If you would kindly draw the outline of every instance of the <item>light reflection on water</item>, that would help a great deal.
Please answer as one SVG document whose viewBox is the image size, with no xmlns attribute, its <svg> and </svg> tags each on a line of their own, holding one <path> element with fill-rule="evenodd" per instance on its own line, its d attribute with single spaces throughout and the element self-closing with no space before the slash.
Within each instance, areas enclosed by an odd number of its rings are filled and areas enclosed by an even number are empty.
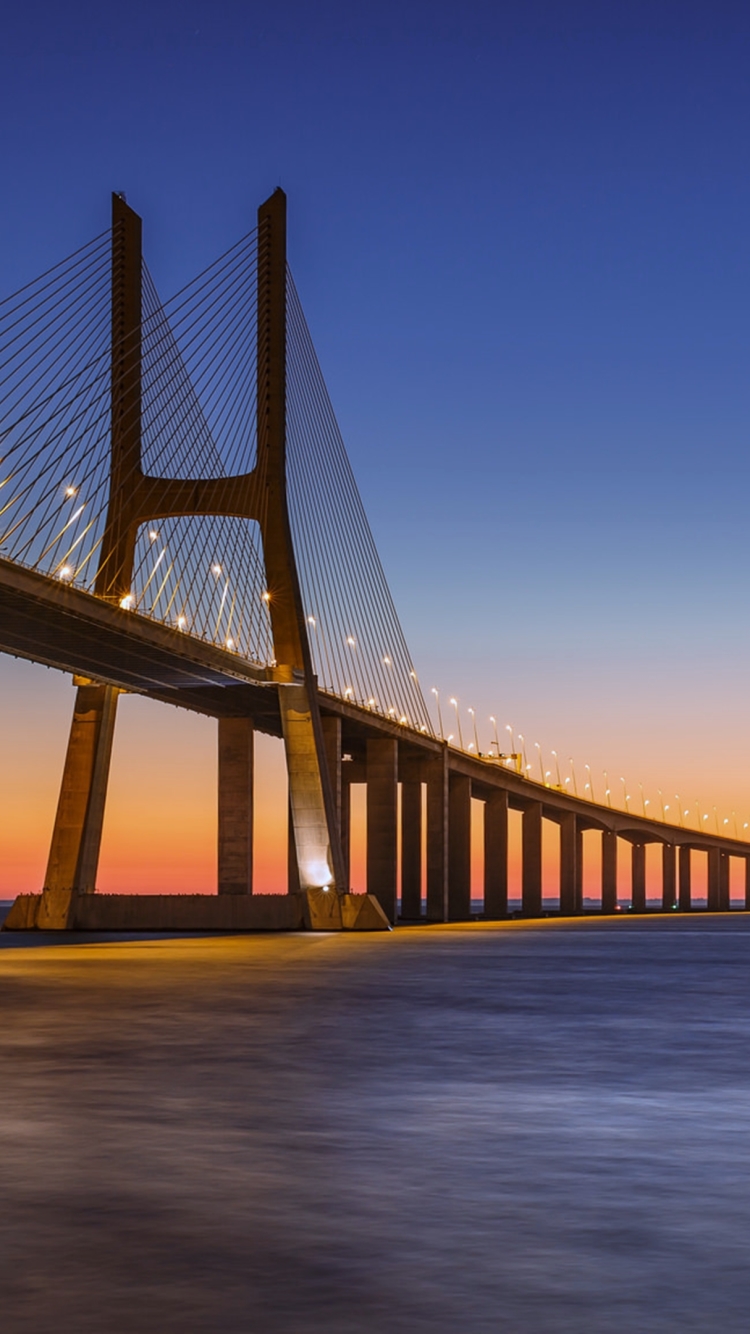
<svg viewBox="0 0 750 1334">
<path fill-rule="evenodd" d="M 748 1331 L 750 1290 L 746 1253 L 750 1222 L 750 921 L 737 915 L 486 930 L 400 932 L 388 938 L 290 937 L 0 953 L 4 1024 L 0 1039 L 0 1165 L 4 1330 L 217 1331 L 281 1334 L 432 1331 L 592 1332 Z M 54 1268 L 27 1263 L 30 1254 L 55 1256 Z"/>
</svg>

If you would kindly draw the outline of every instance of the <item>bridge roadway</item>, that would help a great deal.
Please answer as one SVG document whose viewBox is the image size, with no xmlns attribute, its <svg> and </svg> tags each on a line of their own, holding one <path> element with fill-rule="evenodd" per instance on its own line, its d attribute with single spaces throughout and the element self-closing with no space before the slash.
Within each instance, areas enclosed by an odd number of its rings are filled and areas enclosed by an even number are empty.
<svg viewBox="0 0 750 1334">
<path fill-rule="evenodd" d="M 475 757 L 359 706 L 320 691 L 319 698 L 345 853 L 348 857 L 351 785 L 367 784 L 367 884 L 394 919 L 398 873 L 398 783 L 402 783 L 401 814 L 402 916 L 415 919 L 421 913 L 423 784 L 425 788 L 427 913 L 431 920 L 459 920 L 470 915 L 471 799 L 485 804 L 485 915 L 503 917 L 508 905 L 508 809 L 522 812 L 522 909 L 531 916 L 542 913 L 542 822 L 546 819 L 560 826 L 560 905 L 563 912 L 582 911 L 582 835 L 589 829 L 602 833 L 602 910 L 617 910 L 617 839 L 631 843 L 632 900 L 635 910 L 646 906 L 646 844 L 662 844 L 662 907 L 691 907 L 691 849 L 708 853 L 708 907 L 729 908 L 729 857 L 741 858 L 745 865 L 745 907 L 750 909 L 750 843 L 700 832 L 599 805 L 522 776 L 489 757 Z M 210 643 L 0 558 L 0 651 L 218 718 L 250 718 L 259 732 L 281 736 L 277 685 L 270 670 Z"/>
</svg>

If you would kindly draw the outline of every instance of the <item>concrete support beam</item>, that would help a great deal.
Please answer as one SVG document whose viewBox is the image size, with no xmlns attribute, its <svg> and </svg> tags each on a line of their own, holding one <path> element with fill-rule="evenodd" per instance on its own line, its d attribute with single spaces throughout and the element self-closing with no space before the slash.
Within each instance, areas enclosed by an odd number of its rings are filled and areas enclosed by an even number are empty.
<svg viewBox="0 0 750 1334">
<path fill-rule="evenodd" d="M 251 718 L 219 718 L 218 723 L 218 893 L 223 894 L 247 894 L 253 891 L 253 794 L 254 772 L 254 728 Z"/>
<path fill-rule="evenodd" d="M 729 855 L 725 852 L 721 850 L 719 865 L 719 907 L 720 911 L 729 911 L 731 906 L 730 889 L 730 860 Z"/>
<path fill-rule="evenodd" d="M 601 865 L 601 888 L 602 912 L 606 914 L 614 914 L 617 910 L 617 857 L 618 845 L 617 834 L 611 830 L 605 830 L 602 834 Z"/>
<path fill-rule="evenodd" d="M 448 844 L 449 840 L 448 799 L 449 776 L 447 746 L 443 746 L 441 755 L 429 761 L 427 781 L 427 919 L 431 921 L 448 921 Z"/>
<path fill-rule="evenodd" d="M 450 774 L 449 786 L 449 921 L 464 921 L 470 919 L 471 868 L 471 778 L 458 774 Z"/>
<path fill-rule="evenodd" d="M 560 913 L 567 916 L 576 914 L 579 910 L 579 833 L 576 812 L 565 812 L 560 823 Z"/>
<path fill-rule="evenodd" d="M 750 858 L 745 858 L 745 911 L 750 911 Z"/>
<path fill-rule="evenodd" d="M 44 885 L 50 891 L 94 892 L 98 865 L 115 722 L 118 691 L 115 687 L 92 683 L 78 686 Z"/>
<path fill-rule="evenodd" d="M 375 896 L 390 922 L 395 923 L 397 910 L 397 888 L 398 742 L 394 738 L 368 739 L 367 747 L 367 892 Z"/>
<path fill-rule="evenodd" d="M 720 849 L 712 847 L 708 849 L 707 859 L 708 865 L 707 907 L 709 911 L 720 911 L 720 881 L 721 873 L 720 860 L 721 856 Z"/>
<path fill-rule="evenodd" d="M 506 791 L 495 791 L 485 800 L 484 813 L 484 916 L 491 920 L 498 920 L 507 916 L 508 908 L 508 799 Z"/>
<path fill-rule="evenodd" d="M 523 811 L 522 828 L 522 910 L 525 915 L 534 917 L 542 915 L 542 802 L 535 802 Z"/>
<path fill-rule="evenodd" d="M 422 848 L 422 787 L 420 781 L 402 781 L 401 788 L 401 917 L 411 920 L 421 918 Z"/>
<path fill-rule="evenodd" d="M 679 876 L 678 899 L 680 911 L 688 912 L 691 908 L 691 850 L 689 846 L 682 845 L 679 849 L 678 861 L 679 869 Z"/>
<path fill-rule="evenodd" d="M 674 845 L 666 843 L 662 845 L 662 909 L 669 912 L 677 902 L 676 881 L 676 849 Z"/>
<path fill-rule="evenodd" d="M 646 849 L 645 844 L 635 843 L 632 845 L 631 880 L 631 894 L 632 910 L 637 913 L 644 913 L 646 909 Z"/>
</svg>

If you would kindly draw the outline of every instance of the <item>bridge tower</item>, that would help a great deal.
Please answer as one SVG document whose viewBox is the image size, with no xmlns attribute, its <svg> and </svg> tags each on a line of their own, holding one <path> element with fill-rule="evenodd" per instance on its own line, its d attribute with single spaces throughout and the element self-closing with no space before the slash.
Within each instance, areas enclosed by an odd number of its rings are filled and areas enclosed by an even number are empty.
<svg viewBox="0 0 750 1334">
<path fill-rule="evenodd" d="M 253 471 L 236 477 L 163 479 L 143 473 L 141 445 L 141 220 L 119 194 L 112 199 L 111 429 L 109 499 L 95 587 L 96 595 L 117 605 L 128 605 L 139 525 L 166 517 L 197 515 L 232 516 L 260 524 L 275 661 L 269 673 L 277 691 L 289 777 L 291 878 L 306 895 L 310 924 L 332 928 L 341 926 L 341 894 L 347 891 L 339 825 L 300 591 L 287 502 L 286 465 L 286 195 L 279 188 L 258 210 L 257 455 Z M 38 924 L 55 928 L 67 925 L 75 896 L 95 891 L 118 694 L 115 686 L 76 678 L 77 691 Z M 252 785 L 252 720 L 219 720 L 219 892 L 251 893 Z"/>
</svg>

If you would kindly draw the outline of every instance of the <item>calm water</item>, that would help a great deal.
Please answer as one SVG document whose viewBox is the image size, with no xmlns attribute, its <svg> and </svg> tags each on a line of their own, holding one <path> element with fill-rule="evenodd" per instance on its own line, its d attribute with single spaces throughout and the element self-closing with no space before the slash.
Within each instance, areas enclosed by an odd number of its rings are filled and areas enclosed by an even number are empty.
<svg viewBox="0 0 750 1334">
<path fill-rule="evenodd" d="M 750 1322 L 750 920 L 737 916 L 488 929 L 402 931 L 388 937 L 288 937 L 124 944 L 0 949 L 0 1326 L 6 1334 L 194 1331 L 207 1334 L 562 1332 L 749 1331 Z"/>
</svg>

